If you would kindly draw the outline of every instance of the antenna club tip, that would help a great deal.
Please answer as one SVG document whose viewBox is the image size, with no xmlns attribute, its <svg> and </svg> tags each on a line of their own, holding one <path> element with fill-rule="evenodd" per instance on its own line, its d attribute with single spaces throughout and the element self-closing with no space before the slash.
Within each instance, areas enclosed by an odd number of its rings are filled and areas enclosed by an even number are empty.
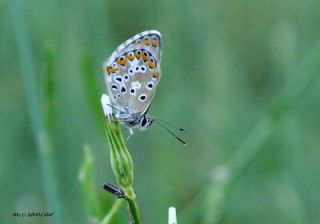
<svg viewBox="0 0 320 224">
<path fill-rule="evenodd" d="M 176 136 L 175 136 L 179 142 L 180 141 L 184 146 L 187 146 L 187 143 L 180 138 Z"/>
</svg>

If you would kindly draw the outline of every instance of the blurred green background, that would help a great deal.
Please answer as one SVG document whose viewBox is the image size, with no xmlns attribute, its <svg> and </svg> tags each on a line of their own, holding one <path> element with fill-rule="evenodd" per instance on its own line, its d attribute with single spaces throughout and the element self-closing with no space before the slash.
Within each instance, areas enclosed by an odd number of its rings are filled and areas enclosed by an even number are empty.
<svg viewBox="0 0 320 224">
<path fill-rule="evenodd" d="M 127 144 L 134 161 L 134 185 L 143 223 L 167 223 L 167 211 L 169 206 L 177 207 L 178 223 L 320 223 L 320 116 L 320 79 L 320 2 L 316 0 L 244 1 L 201 0 L 197 1 L 117 1 L 87 0 L 83 1 L 41 0 L 1 0 L 0 5 L 0 96 L 1 102 L 0 159 L 0 223 L 88 223 L 93 210 L 99 210 L 100 218 L 107 213 L 115 199 L 101 188 L 104 182 L 117 183 L 110 168 L 108 145 L 105 136 L 100 100 L 101 94 L 106 91 L 101 64 L 119 44 L 139 32 L 150 29 L 157 29 L 163 34 L 162 77 L 149 113 L 186 129 L 189 133 L 181 136 L 189 143 L 186 148 L 157 125 L 144 132 L 136 131 Z M 86 143 L 91 149 L 93 161 L 93 182 L 85 191 L 78 177 L 84 158 L 83 148 Z M 56 212 L 51 218 L 19 218 L 12 215 L 16 211 L 39 211 Z M 111 223 L 127 223 L 126 206 L 122 206 Z M 95 192 L 101 208 L 86 197 Z"/>
</svg>

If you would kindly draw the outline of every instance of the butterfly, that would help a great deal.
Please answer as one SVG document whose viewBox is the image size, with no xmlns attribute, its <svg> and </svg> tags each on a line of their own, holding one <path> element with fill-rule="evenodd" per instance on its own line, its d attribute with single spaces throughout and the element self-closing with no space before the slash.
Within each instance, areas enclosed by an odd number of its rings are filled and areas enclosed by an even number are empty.
<svg viewBox="0 0 320 224">
<path fill-rule="evenodd" d="M 116 49 L 106 61 L 103 65 L 104 72 L 109 94 L 113 105 L 112 106 L 115 110 L 115 118 L 122 123 L 126 124 L 131 135 L 133 133 L 132 129 L 137 128 L 144 130 L 150 126 L 155 120 L 154 118 L 147 114 L 150 105 L 155 93 L 157 85 L 159 84 L 161 76 L 161 69 L 160 69 L 162 49 L 162 38 L 160 32 L 155 30 L 149 30 L 137 34 L 120 45 Z M 158 122 L 162 126 L 175 136 L 166 126 Z"/>
</svg>

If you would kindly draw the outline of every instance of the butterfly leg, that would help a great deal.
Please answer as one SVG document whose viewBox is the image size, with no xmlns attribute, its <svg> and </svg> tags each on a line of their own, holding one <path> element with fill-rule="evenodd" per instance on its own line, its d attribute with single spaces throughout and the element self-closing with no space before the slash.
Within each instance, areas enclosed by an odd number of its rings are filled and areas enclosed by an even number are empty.
<svg viewBox="0 0 320 224">
<path fill-rule="evenodd" d="M 132 128 L 128 128 L 129 134 L 126 139 L 126 143 L 129 139 L 133 134 L 133 129 Z"/>
</svg>

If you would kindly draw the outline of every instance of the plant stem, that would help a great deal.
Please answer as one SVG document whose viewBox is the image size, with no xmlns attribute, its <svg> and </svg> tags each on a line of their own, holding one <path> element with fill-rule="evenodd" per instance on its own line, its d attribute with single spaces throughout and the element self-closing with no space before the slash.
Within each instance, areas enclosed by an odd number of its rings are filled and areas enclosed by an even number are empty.
<svg viewBox="0 0 320 224">
<path fill-rule="evenodd" d="M 50 137 L 48 133 L 48 128 L 45 124 L 43 113 L 41 109 L 40 91 L 37 88 L 36 79 L 31 46 L 28 37 L 27 27 L 23 15 L 21 0 L 10 1 L 11 16 L 17 44 L 18 52 L 20 58 L 21 74 L 23 80 L 31 123 L 32 125 L 33 137 L 38 149 L 38 159 L 40 164 L 40 168 L 48 209 L 52 209 L 54 213 L 53 220 L 54 223 L 63 223 L 62 221 L 58 198 L 58 194 L 54 169 L 52 158 L 52 146 Z"/>
<path fill-rule="evenodd" d="M 275 130 L 290 113 L 296 102 L 301 96 L 304 91 L 319 74 L 320 66 L 319 60 L 320 56 L 320 39 L 318 39 L 310 50 L 299 67 L 295 68 L 293 74 L 287 83 L 271 105 L 267 108 L 267 112 L 260 119 L 249 133 L 247 137 L 230 159 L 227 164 L 215 170 L 214 177 L 211 181 L 208 188 L 201 192 L 194 200 L 183 212 L 183 218 L 182 222 L 187 223 L 192 223 L 201 221 L 201 223 L 218 223 L 220 220 L 225 199 L 232 186 L 241 176 L 246 170 L 255 158 L 261 151 L 263 144 L 268 140 Z M 204 197 L 205 199 L 203 204 Z"/>
<path fill-rule="evenodd" d="M 132 187 L 133 183 L 133 164 L 131 156 L 127 148 L 126 147 L 124 139 L 122 135 L 120 124 L 112 113 L 110 98 L 107 95 L 103 94 L 101 100 L 102 105 L 104 112 L 106 118 L 105 127 L 106 136 L 108 140 L 110 151 L 110 158 L 111 166 L 118 183 L 120 187 L 125 193 L 124 199 L 126 200 L 129 206 L 130 216 L 134 224 L 139 224 L 141 223 L 138 211 L 138 207 L 135 200 L 136 196 Z"/>
<path fill-rule="evenodd" d="M 107 224 L 111 223 L 112 218 L 114 217 L 116 213 L 122 205 L 124 201 L 120 199 L 121 200 L 116 200 L 113 205 L 109 212 L 106 215 L 100 223 L 101 224 Z"/>
<path fill-rule="evenodd" d="M 130 198 L 126 198 L 127 201 L 129 206 L 130 212 L 131 215 L 134 222 L 132 223 L 136 224 L 140 224 L 140 222 L 141 224 L 139 215 L 138 211 L 138 207 L 137 204 L 135 200 Z"/>
<path fill-rule="evenodd" d="M 257 154 L 261 151 L 262 147 L 261 146 L 266 142 L 273 132 L 290 113 L 296 102 L 304 91 L 319 73 L 320 67 L 319 56 L 320 58 L 320 39 L 318 39 L 313 46 L 301 65 L 294 70 L 292 77 L 284 87 L 280 93 L 269 107 L 266 113 L 255 126 L 241 145 L 221 171 L 216 172 L 217 176 L 224 176 L 221 178 L 216 178 L 212 181 L 211 186 L 207 193 L 206 201 L 203 207 L 205 211 L 204 219 L 204 223 L 217 223 L 220 219 L 222 207 L 227 194 L 233 183 L 237 180 L 250 164 Z"/>
</svg>

